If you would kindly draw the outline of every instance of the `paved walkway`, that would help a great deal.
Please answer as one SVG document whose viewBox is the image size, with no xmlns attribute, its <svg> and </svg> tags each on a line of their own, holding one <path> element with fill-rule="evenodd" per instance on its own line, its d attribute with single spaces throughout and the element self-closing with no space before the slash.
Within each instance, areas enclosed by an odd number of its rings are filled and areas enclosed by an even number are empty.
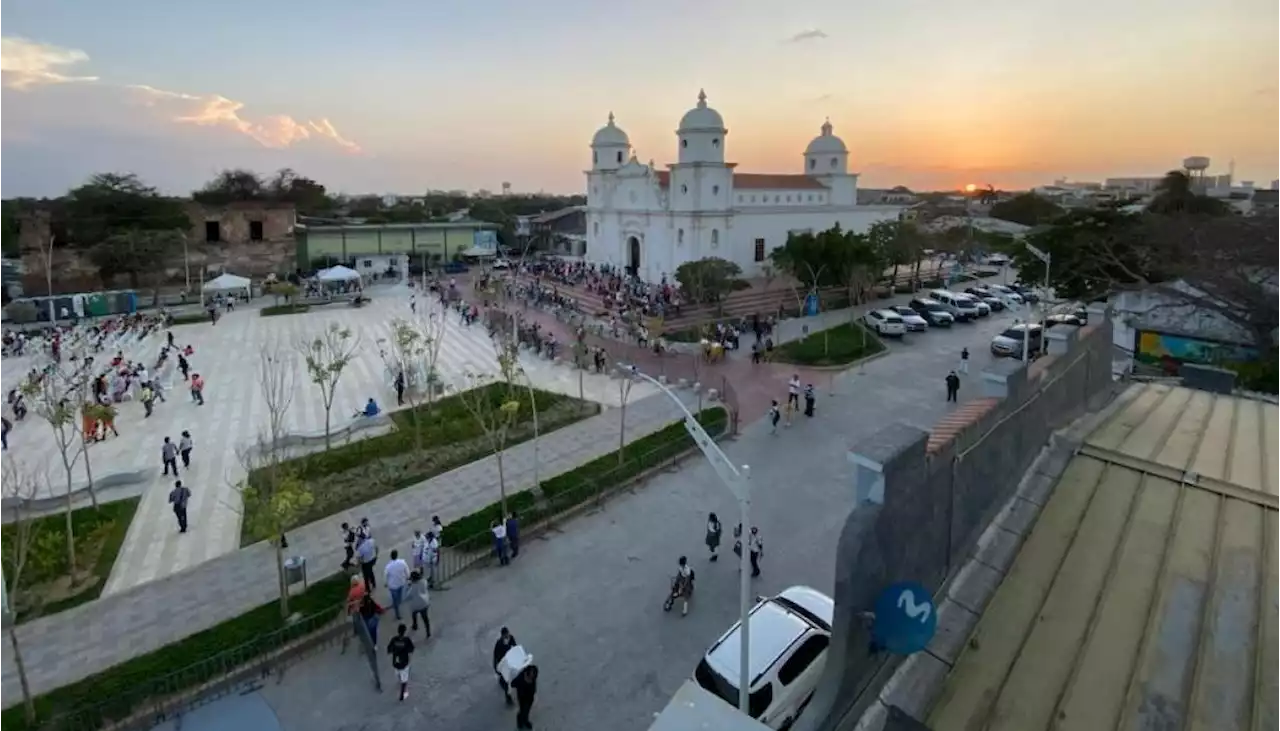
<svg viewBox="0 0 1280 731">
<path fill-rule="evenodd" d="M 209 627 L 274 599 L 277 576 L 272 549 L 264 543 L 214 558 L 195 567 L 58 614 L 18 626 L 17 631 L 32 688 L 37 694 L 75 681 Z M 384 550 L 409 544 L 413 529 L 425 527 L 433 514 L 447 523 L 499 500 L 496 459 L 489 457 L 367 504 L 360 508 L 289 532 L 290 553 L 307 557 L 314 578 L 329 574 L 342 560 L 338 523 L 368 516 Z M 508 494 L 532 487 L 535 445 L 542 479 L 564 472 L 616 449 L 620 409 L 614 409 L 552 433 L 534 443 L 526 442 L 509 449 L 503 460 Z M 663 395 L 654 395 L 631 403 L 625 411 L 628 442 L 651 433 L 680 418 L 678 409 Z M 6 707 L 21 700 L 11 652 L 3 653 L 3 696 Z M 198 533 L 178 536 L 178 540 L 199 540 Z"/>
</svg>

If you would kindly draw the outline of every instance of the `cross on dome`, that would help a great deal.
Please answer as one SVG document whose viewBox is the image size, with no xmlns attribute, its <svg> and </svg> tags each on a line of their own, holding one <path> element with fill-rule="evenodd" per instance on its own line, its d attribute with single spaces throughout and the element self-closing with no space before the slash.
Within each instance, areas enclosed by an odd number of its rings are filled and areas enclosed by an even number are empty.
<svg viewBox="0 0 1280 731">
<path fill-rule="evenodd" d="M 700 89 L 698 97 L 698 102 L 697 107 L 701 109 L 708 107 L 706 102 L 707 96 L 704 89 Z"/>
<path fill-rule="evenodd" d="M 831 136 L 833 132 L 833 127 L 828 116 L 825 121 L 821 128 L 822 136 Z"/>
<path fill-rule="evenodd" d="M 615 118 L 614 112 L 610 111 L 608 115 L 608 126 L 614 126 Z"/>
</svg>

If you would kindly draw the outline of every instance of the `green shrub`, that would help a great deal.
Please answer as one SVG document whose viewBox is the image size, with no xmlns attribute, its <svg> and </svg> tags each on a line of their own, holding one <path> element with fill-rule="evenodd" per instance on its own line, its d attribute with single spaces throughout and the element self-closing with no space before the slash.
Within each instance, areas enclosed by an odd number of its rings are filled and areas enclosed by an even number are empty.
<svg viewBox="0 0 1280 731">
<path fill-rule="evenodd" d="M 85 731 L 104 727 L 144 708 L 147 700 L 191 689 L 320 628 L 336 617 L 342 608 L 349 582 L 345 573 L 310 584 L 308 589 L 290 599 L 290 608 L 304 619 L 285 627 L 276 601 L 262 605 L 240 616 L 84 679 L 35 698 L 37 721 L 35 725 L 27 724 L 22 703 L 3 711 L 0 718 L 5 731 L 66 730 Z"/>
<path fill-rule="evenodd" d="M 782 344 L 774 353 L 774 361 L 813 366 L 826 366 L 845 365 L 867 356 L 873 355 L 885 349 L 884 345 L 876 334 L 860 324 L 845 323 L 825 331 L 814 332 L 803 339 Z"/>
<path fill-rule="evenodd" d="M 305 304 L 282 304 L 265 307 L 260 312 L 261 317 L 266 317 L 297 314 L 301 314 L 309 311 L 310 306 Z"/>
<path fill-rule="evenodd" d="M 175 326 L 179 325 L 198 324 L 209 322 L 208 314 L 188 313 L 173 316 L 170 323 Z"/>
</svg>

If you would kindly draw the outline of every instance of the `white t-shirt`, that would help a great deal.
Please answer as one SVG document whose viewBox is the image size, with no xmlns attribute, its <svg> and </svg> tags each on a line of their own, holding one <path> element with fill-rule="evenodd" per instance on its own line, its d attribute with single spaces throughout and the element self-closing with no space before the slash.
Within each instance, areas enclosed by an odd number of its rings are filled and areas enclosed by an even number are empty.
<svg viewBox="0 0 1280 731">
<path fill-rule="evenodd" d="M 492 529 L 493 534 L 496 539 L 506 539 L 506 529 L 504 524 L 500 523 Z"/>
<path fill-rule="evenodd" d="M 388 589 L 400 589 L 407 585 L 410 573 L 410 569 L 404 560 L 398 558 L 389 562 L 384 569 L 384 575 L 386 583 Z"/>
<path fill-rule="evenodd" d="M 794 395 L 798 395 L 800 387 L 800 382 L 798 378 L 793 378 L 789 384 L 789 389 L 790 393 Z"/>
</svg>

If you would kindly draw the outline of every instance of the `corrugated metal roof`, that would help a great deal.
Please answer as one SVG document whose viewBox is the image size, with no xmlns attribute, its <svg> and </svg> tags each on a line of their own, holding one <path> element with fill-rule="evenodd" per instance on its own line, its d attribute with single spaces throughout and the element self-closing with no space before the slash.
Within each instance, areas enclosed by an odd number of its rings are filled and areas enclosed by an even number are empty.
<svg viewBox="0 0 1280 731">
<path fill-rule="evenodd" d="M 1113 729 L 1273 729 L 1277 727 L 1277 475 L 1277 406 L 1270 404 L 1165 385 L 1133 385 L 1122 408 L 1092 434 L 1068 467 L 956 665 L 929 719 L 933 731 L 1017 730 L 1106 731 Z"/>
</svg>

